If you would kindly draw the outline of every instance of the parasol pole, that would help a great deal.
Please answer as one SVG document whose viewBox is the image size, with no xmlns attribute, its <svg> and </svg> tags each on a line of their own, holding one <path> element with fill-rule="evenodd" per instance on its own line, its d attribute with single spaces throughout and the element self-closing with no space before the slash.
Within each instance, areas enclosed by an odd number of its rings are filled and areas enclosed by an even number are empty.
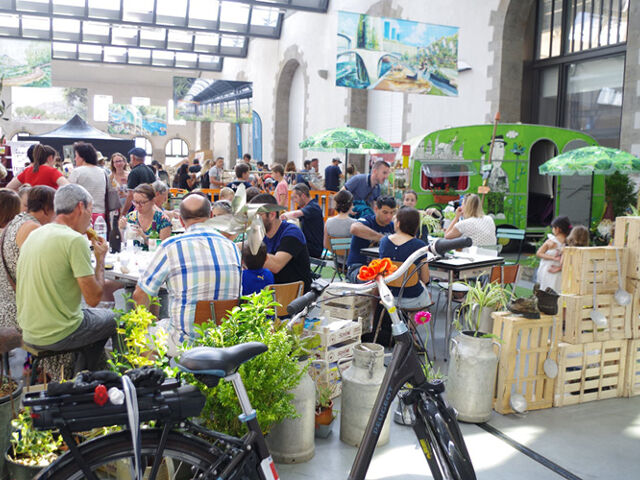
<svg viewBox="0 0 640 480">
<path fill-rule="evenodd" d="M 348 160 L 348 148 L 345 148 L 345 165 L 344 178 L 345 184 L 346 184 L 348 173 L 347 174 Z"/>
<path fill-rule="evenodd" d="M 494 146 L 498 124 L 500 120 L 500 113 L 501 112 L 497 111 L 494 120 L 493 129 L 488 158 L 489 163 L 493 162 L 492 161 L 492 154 Z M 482 204 L 484 204 L 484 200 L 488 189 L 487 188 L 488 176 L 483 180 L 482 187 L 482 194 Z"/>
</svg>

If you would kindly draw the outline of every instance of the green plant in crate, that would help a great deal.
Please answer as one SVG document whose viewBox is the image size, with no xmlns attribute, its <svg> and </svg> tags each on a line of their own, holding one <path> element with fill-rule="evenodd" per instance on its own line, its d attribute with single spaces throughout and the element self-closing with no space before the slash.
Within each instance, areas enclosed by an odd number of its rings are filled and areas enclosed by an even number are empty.
<svg viewBox="0 0 640 480">
<path fill-rule="evenodd" d="M 10 451 L 12 460 L 18 463 L 31 466 L 46 466 L 55 461 L 62 452 L 61 449 L 64 443 L 60 435 L 49 430 L 44 431 L 36 430 L 32 421 L 29 408 L 25 408 L 12 422 L 13 431 L 11 435 L 11 449 Z"/>
<path fill-rule="evenodd" d="M 302 369 L 295 354 L 298 348 L 289 332 L 284 328 L 275 329 L 272 321 L 277 303 L 273 301 L 272 292 L 264 290 L 260 292 L 244 298 L 247 302 L 233 308 L 227 318 L 218 326 L 213 323 L 206 323 L 196 327 L 197 338 L 193 341 L 193 346 L 227 347 L 247 342 L 255 341 L 264 343 L 268 347 L 267 351 L 242 365 L 239 369 L 250 400 L 257 413 L 257 419 L 263 432 L 268 433 L 272 426 L 286 418 L 293 418 L 297 415 L 293 403 L 293 394 L 289 393 L 298 384 L 303 374 L 307 373 L 307 364 Z M 201 413 L 201 421 L 206 427 L 224 432 L 232 435 L 241 436 L 246 433 L 246 427 L 239 421 L 238 416 L 241 412 L 232 384 L 223 381 L 214 387 L 207 387 L 188 373 L 187 379 L 198 386 L 206 396 L 205 406 Z"/>
<path fill-rule="evenodd" d="M 468 330 L 473 332 L 473 336 L 477 336 L 480 332 L 480 320 L 483 309 L 487 308 L 498 309 L 502 308 L 507 305 L 508 297 L 503 286 L 498 283 L 487 282 L 483 285 L 479 280 L 473 283 L 466 283 L 469 289 L 459 311 L 456 321 L 456 327 L 459 330 Z M 494 336 L 486 333 L 482 336 Z"/>
</svg>

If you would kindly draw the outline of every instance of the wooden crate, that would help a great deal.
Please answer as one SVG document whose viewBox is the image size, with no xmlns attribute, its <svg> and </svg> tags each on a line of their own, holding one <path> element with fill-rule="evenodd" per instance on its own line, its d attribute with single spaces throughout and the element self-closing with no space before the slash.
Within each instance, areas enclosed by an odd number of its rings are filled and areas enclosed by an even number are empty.
<svg viewBox="0 0 640 480">
<path fill-rule="evenodd" d="M 629 258 L 627 276 L 636 279 L 640 279 L 640 217 L 617 217 L 615 225 L 614 245 L 617 247 L 626 247 L 629 252 Z"/>
<path fill-rule="evenodd" d="M 314 327 L 313 332 L 319 334 L 322 347 L 327 347 L 350 340 L 360 338 L 362 331 L 362 327 L 360 321 L 338 320 L 327 325 L 323 325 Z"/>
<path fill-rule="evenodd" d="M 366 322 L 366 320 L 371 314 L 371 304 L 369 303 L 355 307 L 346 307 L 342 305 L 333 305 L 329 303 L 326 303 L 321 306 L 322 315 L 331 319 L 341 319 L 357 321 L 359 317 L 363 319 L 363 326 Z"/>
<path fill-rule="evenodd" d="M 628 249 L 619 247 L 565 247 L 563 251 L 562 276 L 562 293 L 576 295 L 593 294 L 593 282 L 594 260 L 596 267 L 596 290 L 598 294 L 613 293 L 618 289 L 618 271 L 616 259 L 616 249 L 619 255 L 622 278 L 626 278 L 628 259 Z"/>
<path fill-rule="evenodd" d="M 609 340 L 609 341 L 578 344 L 560 343 L 558 349 L 558 360 L 559 372 L 556 381 L 553 406 L 558 407 L 623 396 L 623 392 L 628 340 Z"/>
<path fill-rule="evenodd" d="M 626 397 L 640 395 L 640 339 L 633 339 L 628 341 L 627 350 L 627 356 L 625 369 L 626 369 L 623 395 Z"/>
<path fill-rule="evenodd" d="M 630 329 L 631 331 L 630 338 L 636 339 L 640 339 L 640 280 L 631 278 L 627 278 L 626 287 L 626 291 L 632 295 L 630 323 Z"/>
<path fill-rule="evenodd" d="M 361 295 L 339 296 L 334 295 L 330 293 L 325 292 L 320 296 L 319 301 L 329 305 L 336 306 L 342 306 L 346 308 L 358 308 L 364 305 L 371 303 L 370 297 L 365 297 Z"/>
<path fill-rule="evenodd" d="M 492 314 L 494 321 L 493 334 L 500 338 L 502 342 L 500 351 L 496 387 L 494 394 L 494 409 L 499 413 L 503 414 L 514 413 L 510 406 L 511 393 L 520 393 L 526 397 L 529 411 L 551 407 L 553 402 L 554 380 L 549 378 L 544 374 L 543 365 L 549 351 L 552 359 L 557 359 L 557 344 L 561 326 L 557 323 L 555 340 L 552 345 L 553 316 L 541 315 L 541 319 L 529 319 L 506 312 L 497 312 Z"/>
<path fill-rule="evenodd" d="M 612 294 L 596 294 L 597 309 L 607 317 L 607 326 L 603 328 L 597 328 L 595 324 L 591 319 L 591 315 L 593 308 L 593 295 L 566 295 L 562 294 L 559 299 L 559 315 L 563 326 L 562 341 L 573 344 L 579 344 L 597 341 L 631 339 L 631 319 L 632 305 L 622 306 L 617 303 Z"/>
</svg>

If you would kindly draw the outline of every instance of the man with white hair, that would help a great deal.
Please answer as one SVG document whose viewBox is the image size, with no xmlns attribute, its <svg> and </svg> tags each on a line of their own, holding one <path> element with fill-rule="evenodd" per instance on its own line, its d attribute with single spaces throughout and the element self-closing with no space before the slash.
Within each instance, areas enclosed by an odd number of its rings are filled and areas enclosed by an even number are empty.
<svg viewBox="0 0 640 480">
<path fill-rule="evenodd" d="M 85 234 L 91 223 L 93 199 L 86 189 L 76 184 L 68 184 L 57 190 L 54 198 L 55 220 L 33 231 L 22 246 L 17 266 L 17 286 L 16 290 L 17 320 L 23 332 L 23 342 L 39 350 L 62 351 L 81 349 L 76 364 L 76 370 L 86 369 L 94 370 L 100 367 L 99 363 L 107 339 L 115 333 L 116 327 L 113 310 L 81 307 L 82 296 L 90 307 L 96 307 L 101 300 L 104 284 L 104 261 L 108 248 L 106 241 L 97 235 L 91 239 L 96 262 L 95 269 L 91 262 L 91 253 Z"/>
</svg>

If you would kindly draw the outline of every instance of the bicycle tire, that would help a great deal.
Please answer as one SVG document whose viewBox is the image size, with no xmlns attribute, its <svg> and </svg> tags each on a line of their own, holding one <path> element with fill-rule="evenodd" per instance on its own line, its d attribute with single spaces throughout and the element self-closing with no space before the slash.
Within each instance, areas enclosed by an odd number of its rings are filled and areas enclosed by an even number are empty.
<svg viewBox="0 0 640 480">
<path fill-rule="evenodd" d="M 169 433 L 164 451 L 163 471 L 158 474 L 159 478 L 183 479 L 190 478 L 205 478 L 202 474 L 219 461 L 223 469 L 225 463 L 224 454 L 214 451 L 217 450 L 204 440 L 174 431 Z M 116 469 L 118 479 L 128 478 L 127 473 L 132 457 L 131 436 L 129 431 L 121 431 L 81 444 L 79 448 L 83 458 L 99 479 L 114 478 L 113 473 Z M 78 480 L 86 478 L 71 452 L 67 452 L 35 478 L 39 480 Z M 162 434 L 161 430 L 143 430 L 141 437 L 143 463 L 152 459 Z M 255 480 L 259 478 L 255 468 L 247 468 L 244 472 L 240 472 L 232 478 L 240 480 Z M 240 464 L 240 468 L 246 469 L 246 462 Z M 124 469 L 125 477 L 121 476 Z"/>
<path fill-rule="evenodd" d="M 435 403 L 426 397 L 419 403 L 416 414 L 421 415 L 427 427 L 428 431 L 432 432 L 437 448 L 433 448 L 434 452 L 436 456 L 441 455 L 441 460 L 446 466 L 445 478 L 449 480 L 476 480 L 476 476 L 463 439 L 461 432 L 452 432 L 449 426 Z M 463 444 L 458 446 L 457 440 Z M 456 421 L 455 428 L 459 428 Z"/>
</svg>

